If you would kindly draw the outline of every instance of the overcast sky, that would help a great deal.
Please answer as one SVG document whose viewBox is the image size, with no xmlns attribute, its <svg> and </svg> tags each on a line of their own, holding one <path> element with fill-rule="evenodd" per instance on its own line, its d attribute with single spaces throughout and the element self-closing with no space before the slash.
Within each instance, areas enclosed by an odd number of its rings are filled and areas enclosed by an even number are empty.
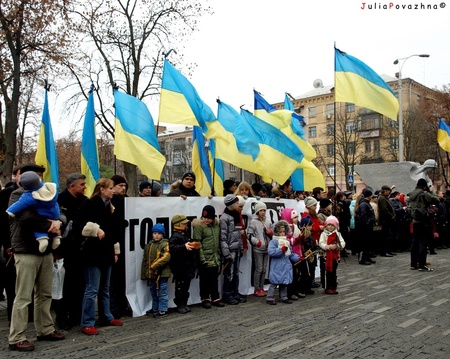
<svg viewBox="0 0 450 359">
<path fill-rule="evenodd" d="M 441 8 L 440 3 L 424 0 L 423 4 L 438 5 L 438 10 L 398 10 L 368 9 L 368 5 L 390 5 L 387 1 L 366 2 L 364 10 L 362 1 L 350 0 L 316 0 L 312 1 L 290 0 L 236 0 L 218 1 L 209 1 L 215 12 L 213 16 L 201 18 L 199 31 L 186 46 L 185 59 L 198 65 L 190 79 L 204 101 L 210 105 L 216 114 L 217 110 L 215 99 L 219 96 L 222 101 L 238 109 L 240 105 L 245 104 L 252 108 L 253 100 L 252 90 L 256 89 L 271 103 L 283 101 L 285 91 L 296 97 L 312 89 L 314 80 L 321 79 L 326 86 L 334 83 L 334 46 L 358 58 L 380 74 L 395 75 L 400 66 L 392 64 L 395 59 L 423 53 L 431 55 L 426 59 L 415 57 L 408 59 L 403 66 L 403 78 L 409 77 L 432 88 L 450 83 L 450 52 L 449 29 L 450 1 L 447 7 Z M 392 1 L 395 6 L 422 4 L 417 0 Z"/>
<path fill-rule="evenodd" d="M 332 85 L 334 81 L 334 46 L 363 61 L 376 72 L 394 77 L 400 66 L 393 64 L 394 60 L 416 54 L 430 54 L 429 58 L 412 57 L 405 62 L 403 68 L 403 78 L 409 77 L 431 88 L 441 88 L 445 84 L 450 84 L 450 32 L 448 23 L 450 18 L 450 1 L 440 3 L 429 0 L 418 1 L 412 0 L 392 0 L 393 8 L 384 10 L 377 7 L 385 5 L 389 6 L 390 2 L 377 1 L 364 3 L 357 0 L 205 0 L 214 10 L 214 15 L 200 18 L 199 30 L 183 47 L 175 48 L 178 54 L 183 53 L 186 62 L 198 64 L 191 76 L 187 76 L 205 102 L 217 113 L 216 97 L 238 110 L 243 103 L 249 111 L 253 109 L 253 89 L 257 90 L 271 103 L 283 101 L 285 91 L 296 97 L 313 89 L 314 79 L 321 79 L 324 85 Z M 429 4 L 438 6 L 438 10 L 414 9 L 395 9 L 396 6 Z M 61 120 L 51 113 L 57 138 L 68 133 L 59 131 Z M 156 102 L 147 104 L 156 123 L 158 116 L 158 106 Z M 175 64 L 180 61 L 173 52 L 169 58 Z M 368 10 L 369 5 L 377 8 Z"/>
</svg>

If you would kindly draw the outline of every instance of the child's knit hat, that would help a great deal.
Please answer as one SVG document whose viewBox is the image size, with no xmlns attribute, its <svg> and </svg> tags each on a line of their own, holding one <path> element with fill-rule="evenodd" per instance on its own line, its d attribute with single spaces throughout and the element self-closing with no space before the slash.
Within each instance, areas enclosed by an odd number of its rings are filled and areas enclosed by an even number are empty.
<svg viewBox="0 0 450 359">
<path fill-rule="evenodd" d="M 337 229 L 339 226 L 339 222 L 337 218 L 335 216 L 331 215 L 328 217 L 327 218 L 325 222 L 325 225 L 330 225 L 328 224 L 334 225 Z"/>
<path fill-rule="evenodd" d="M 257 215 L 260 210 L 266 210 L 267 208 L 266 204 L 263 202 L 256 202 L 256 203 L 254 207 L 254 213 Z"/>
<path fill-rule="evenodd" d="M 202 217 L 208 219 L 215 219 L 215 209 L 214 207 L 210 205 L 205 205 L 202 211 Z"/>
<path fill-rule="evenodd" d="M 35 190 L 39 189 L 43 185 L 41 182 L 40 178 L 35 172 L 29 171 L 20 175 L 20 177 L 19 184 L 26 190 Z"/>
<path fill-rule="evenodd" d="M 165 235 L 165 229 L 163 225 L 159 223 L 155 224 L 152 228 L 152 233 L 156 233 L 154 232 L 161 233 L 164 237 Z"/>
<path fill-rule="evenodd" d="M 308 226 L 312 226 L 312 224 L 313 224 L 310 216 L 305 216 L 307 217 L 302 218 L 300 222 L 300 227 L 302 228 Z"/>
<path fill-rule="evenodd" d="M 235 204 L 239 202 L 239 200 L 236 196 L 232 194 L 228 194 L 224 199 L 224 203 L 226 207 L 230 208 L 231 207 Z"/>
<path fill-rule="evenodd" d="M 305 205 L 308 209 L 309 208 L 317 204 L 317 200 L 313 197 L 307 197 L 305 200 Z"/>
</svg>

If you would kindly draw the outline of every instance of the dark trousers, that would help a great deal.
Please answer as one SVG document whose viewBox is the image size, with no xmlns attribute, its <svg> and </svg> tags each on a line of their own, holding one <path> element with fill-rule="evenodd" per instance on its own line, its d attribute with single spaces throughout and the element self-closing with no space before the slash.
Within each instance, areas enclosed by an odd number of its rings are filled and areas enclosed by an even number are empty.
<svg viewBox="0 0 450 359">
<path fill-rule="evenodd" d="M 411 267 L 423 267 L 426 265 L 427 251 L 427 240 L 431 233 L 430 224 L 423 222 L 418 223 L 413 223 L 413 233 L 411 251 Z"/>
<path fill-rule="evenodd" d="M 224 278 L 223 279 L 223 299 L 228 302 L 232 298 L 238 299 L 240 297 L 239 290 L 239 275 L 240 257 L 239 252 L 233 252 L 232 255 L 232 259 L 227 260 L 224 265 L 225 267 L 223 271 Z"/>
<path fill-rule="evenodd" d="M 288 297 L 295 295 L 300 292 L 300 263 L 295 266 L 293 266 L 293 279 L 292 283 L 288 284 L 287 290 L 288 292 Z"/>
<path fill-rule="evenodd" d="M 187 302 L 189 297 L 189 291 L 191 279 L 191 275 L 180 274 L 176 274 L 175 277 L 175 295 L 174 302 L 178 307 L 183 306 L 187 306 Z"/>
<path fill-rule="evenodd" d="M 337 261 L 333 261 L 333 266 L 332 271 L 327 271 L 326 274 L 326 289 L 334 289 L 334 291 L 337 287 L 337 271 L 338 263 Z"/>
<path fill-rule="evenodd" d="M 300 262 L 299 266 L 300 272 L 299 289 L 299 293 L 305 294 L 309 291 L 311 290 L 312 278 L 314 277 L 314 273 L 309 270 L 314 269 L 311 265 L 311 264 L 308 260 L 304 260 Z"/>
<path fill-rule="evenodd" d="M 379 240 L 380 241 L 379 252 L 382 255 L 392 251 L 392 223 L 390 222 L 386 222 L 382 224 L 382 227 Z"/>
<path fill-rule="evenodd" d="M 200 296 L 202 301 L 207 300 L 215 301 L 220 299 L 218 288 L 218 267 L 206 267 L 199 269 L 199 278 Z"/>
<path fill-rule="evenodd" d="M 362 226 L 358 228 L 358 239 L 360 251 L 358 260 L 360 261 L 358 262 L 365 262 L 370 260 L 370 255 L 369 253 L 374 241 L 374 234 L 372 226 Z"/>
</svg>

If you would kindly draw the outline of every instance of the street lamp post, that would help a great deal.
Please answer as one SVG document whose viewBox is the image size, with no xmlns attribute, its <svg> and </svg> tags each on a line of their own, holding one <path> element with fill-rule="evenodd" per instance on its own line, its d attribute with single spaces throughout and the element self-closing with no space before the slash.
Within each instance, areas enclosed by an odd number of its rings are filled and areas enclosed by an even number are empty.
<svg viewBox="0 0 450 359">
<path fill-rule="evenodd" d="M 399 106 L 398 123 L 399 137 L 398 135 L 399 145 L 399 162 L 404 162 L 404 145 L 403 122 L 402 98 L 402 69 L 404 64 L 409 58 L 417 56 L 418 57 L 427 58 L 431 55 L 425 54 L 414 54 L 407 57 L 403 58 L 396 59 L 393 63 L 395 65 L 399 64 L 398 81 L 398 94 Z"/>
</svg>

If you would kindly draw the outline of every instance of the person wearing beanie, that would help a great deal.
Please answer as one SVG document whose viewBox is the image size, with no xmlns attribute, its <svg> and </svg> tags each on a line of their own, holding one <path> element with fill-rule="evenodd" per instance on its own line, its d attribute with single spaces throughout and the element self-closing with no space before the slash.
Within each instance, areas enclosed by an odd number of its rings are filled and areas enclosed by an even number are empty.
<svg viewBox="0 0 450 359">
<path fill-rule="evenodd" d="M 49 182 L 43 183 L 35 172 L 29 171 L 20 176 L 19 184 L 22 186 L 25 191 L 20 197 L 18 201 L 9 206 L 6 211 L 11 217 L 14 217 L 20 213 L 28 209 L 34 209 L 39 215 L 52 220 L 58 220 L 60 217 L 60 210 L 57 201 L 57 188 L 55 183 Z M 52 239 L 52 249 L 58 248 L 61 242 L 61 234 L 60 232 L 55 235 L 47 232 L 36 231 L 34 232 L 35 238 L 39 244 L 39 252 L 44 253 L 47 249 L 49 242 L 49 234 Z"/>
<path fill-rule="evenodd" d="M 338 230 L 339 226 L 338 219 L 332 215 L 327 218 L 325 223 L 325 227 L 320 237 L 319 244 L 320 248 L 325 252 L 325 271 L 326 275 L 325 282 L 325 294 L 338 294 L 337 290 L 337 276 L 336 274 L 338 265 L 340 258 L 340 253 L 345 247 L 345 241 Z"/>
<path fill-rule="evenodd" d="M 187 200 L 187 197 L 196 196 L 200 196 L 200 194 L 196 191 L 195 186 L 195 182 L 196 178 L 194 172 L 187 172 L 183 174 L 181 181 L 175 182 L 177 183 L 172 184 L 172 188 L 168 195 L 170 197 L 180 197 Z"/>
<path fill-rule="evenodd" d="M 146 280 L 148 284 L 152 300 L 152 308 L 145 313 L 149 316 L 158 317 L 163 317 L 167 315 L 168 311 L 169 293 L 168 282 L 171 275 L 170 264 L 170 255 L 168 239 L 165 238 L 165 229 L 163 225 L 158 223 L 151 228 L 152 238 L 144 249 L 141 271 L 141 280 Z"/>
<path fill-rule="evenodd" d="M 142 181 L 139 185 L 139 197 L 150 197 L 152 194 L 152 186 L 150 182 L 148 181 Z"/>
<path fill-rule="evenodd" d="M 378 211 L 379 223 L 381 226 L 381 230 L 379 234 L 379 253 L 381 257 L 392 257 L 396 255 L 392 252 L 393 240 L 393 227 L 396 221 L 396 217 L 395 210 L 392 203 L 389 199 L 391 192 L 391 188 L 384 184 L 381 188 L 377 202 L 378 207 Z"/>
<path fill-rule="evenodd" d="M 156 181 L 152 180 L 151 185 L 151 196 L 154 197 L 160 197 L 162 193 L 162 187 L 160 183 Z"/>
<path fill-rule="evenodd" d="M 420 178 L 415 189 L 407 195 L 410 201 L 411 214 L 413 221 L 413 233 L 411 249 L 411 256 L 410 269 L 415 270 L 428 272 L 434 270 L 426 265 L 427 257 L 427 246 L 428 240 L 432 238 L 432 232 L 431 221 L 427 214 L 427 210 L 430 205 L 439 205 L 439 198 L 434 194 L 430 193 L 427 181 L 424 178 Z"/>
<path fill-rule="evenodd" d="M 230 305 L 234 305 L 246 302 L 246 297 L 239 293 L 239 275 L 240 259 L 244 252 L 242 236 L 245 234 L 241 213 L 243 208 L 239 204 L 239 198 L 233 194 L 229 194 L 224 199 L 224 203 L 226 207 L 219 221 L 220 227 L 220 244 L 223 261 L 223 298 L 224 302 Z"/>
<path fill-rule="evenodd" d="M 298 212 L 291 208 L 284 208 L 280 214 L 281 219 L 289 223 L 289 233 L 286 235 L 289 240 L 292 247 L 292 252 L 297 254 L 300 258 L 303 256 L 302 252 L 300 234 L 301 236 L 301 232 L 299 226 L 299 216 Z M 292 300 L 298 300 L 299 286 L 300 275 L 299 266 L 293 266 L 293 279 L 292 283 L 288 285 L 288 298 Z"/>
<path fill-rule="evenodd" d="M 286 236 L 289 231 L 289 223 L 283 220 L 279 220 L 274 226 L 274 235 L 272 239 L 269 243 L 268 253 L 270 257 L 271 262 L 269 270 L 269 280 L 270 284 L 266 299 L 266 303 L 270 305 L 275 305 L 278 303 L 275 299 L 275 291 L 278 286 L 279 289 L 279 293 L 281 301 L 286 304 L 292 304 L 292 301 L 288 298 L 287 287 L 293 281 L 292 265 L 300 260 L 300 256 L 297 254 L 292 252 L 292 248 L 289 240 Z"/>
<path fill-rule="evenodd" d="M 199 277 L 200 297 L 204 308 L 209 310 L 212 306 L 221 307 L 225 306 L 221 301 L 218 287 L 218 275 L 221 262 L 220 243 L 220 230 L 219 221 L 216 217 L 215 207 L 207 205 L 202 209 L 201 218 L 192 220 L 193 232 L 193 240 L 200 243 L 200 249 L 199 254 L 200 266 L 198 271 Z"/>
<path fill-rule="evenodd" d="M 117 263 L 112 267 L 110 293 L 111 298 L 110 299 L 111 311 L 116 319 L 120 319 L 125 314 L 131 315 L 131 310 L 126 295 L 125 256 L 119 256 Z M 114 194 L 111 200 L 111 203 L 114 207 L 114 211 L 113 215 L 117 221 L 118 229 L 115 234 L 116 240 L 119 244 L 121 252 L 125 253 L 125 234 L 127 223 L 125 219 L 125 199 L 127 196 L 128 184 L 125 178 L 120 175 L 115 175 L 111 177 L 114 184 Z"/>
<path fill-rule="evenodd" d="M 320 221 L 324 223 L 328 217 L 329 216 L 332 214 L 332 202 L 331 200 L 327 198 L 322 198 L 324 199 L 320 199 L 319 204 L 318 217 Z"/>
<path fill-rule="evenodd" d="M 373 247 L 374 241 L 373 228 L 376 222 L 375 212 L 370 202 L 374 193 L 369 189 L 367 188 L 362 191 L 362 198 L 360 198 L 355 209 L 355 223 L 356 235 L 360 240 L 360 251 L 358 257 L 359 264 L 365 265 L 376 264 L 370 257 L 370 248 Z"/>
<path fill-rule="evenodd" d="M 235 190 L 236 192 L 237 186 L 236 181 L 229 179 L 228 179 L 223 182 L 223 186 L 224 190 L 223 191 L 223 195 L 224 197 L 229 194 L 234 194 Z"/>
<path fill-rule="evenodd" d="M 267 293 L 264 289 L 264 284 L 268 262 L 268 246 L 274 232 L 270 228 L 270 222 L 266 215 L 267 207 L 265 203 L 257 201 L 254 206 L 254 214 L 247 228 L 247 235 L 252 245 L 252 249 L 254 269 L 253 275 L 254 291 L 254 295 L 258 297 L 262 297 L 267 295 Z"/>
<path fill-rule="evenodd" d="M 186 314 L 191 311 L 187 304 L 190 295 L 189 290 L 191 280 L 194 278 L 199 250 L 200 246 L 198 242 L 193 242 L 187 233 L 188 225 L 191 222 L 182 214 L 178 214 L 173 216 L 171 221 L 173 228 L 172 234 L 169 240 L 171 259 L 170 265 L 172 273 L 174 277 L 175 285 L 175 295 L 174 302 L 177 307 L 177 312 L 180 314 Z"/>
</svg>

